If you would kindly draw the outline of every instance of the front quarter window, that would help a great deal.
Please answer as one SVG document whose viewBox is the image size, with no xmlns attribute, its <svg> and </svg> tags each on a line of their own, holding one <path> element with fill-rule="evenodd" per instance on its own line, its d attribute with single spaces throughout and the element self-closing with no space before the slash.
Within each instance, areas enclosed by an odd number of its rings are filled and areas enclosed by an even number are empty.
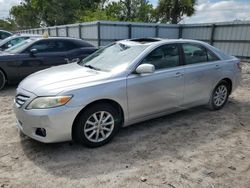
<svg viewBox="0 0 250 188">
<path fill-rule="evenodd" d="M 120 43 L 115 43 L 113 44 L 108 46 L 101 49 L 100 49 L 91 55 L 84 59 L 79 63 L 80 65 L 84 66 L 98 70 L 104 71 L 108 71 L 117 70 L 119 67 L 123 69 L 125 68 L 138 56 L 149 46 L 147 45 L 131 45 Z"/>
</svg>

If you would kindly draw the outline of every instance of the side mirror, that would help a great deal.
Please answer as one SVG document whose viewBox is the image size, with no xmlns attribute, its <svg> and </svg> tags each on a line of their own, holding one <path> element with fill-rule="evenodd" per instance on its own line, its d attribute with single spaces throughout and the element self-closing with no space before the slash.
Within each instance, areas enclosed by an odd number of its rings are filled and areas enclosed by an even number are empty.
<svg viewBox="0 0 250 188">
<path fill-rule="evenodd" d="M 31 49 L 30 52 L 30 56 L 34 56 L 37 52 L 37 49 Z"/>
<path fill-rule="evenodd" d="M 139 65 L 136 69 L 136 73 L 141 74 L 147 74 L 154 73 L 155 69 L 155 66 L 151 64 L 143 64 Z"/>
</svg>

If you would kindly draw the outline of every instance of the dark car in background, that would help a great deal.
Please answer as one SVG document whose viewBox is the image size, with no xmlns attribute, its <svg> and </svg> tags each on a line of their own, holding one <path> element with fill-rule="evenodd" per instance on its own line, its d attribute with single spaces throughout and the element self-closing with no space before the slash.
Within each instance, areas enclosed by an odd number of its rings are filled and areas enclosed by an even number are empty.
<svg viewBox="0 0 250 188">
<path fill-rule="evenodd" d="M 69 63 L 83 59 L 97 50 L 94 46 L 82 40 L 78 39 L 62 37 L 57 37 L 53 38 L 49 38 L 31 39 L 26 40 L 19 44 L 7 50 L 0 53 L 0 90 L 7 84 L 13 84 L 17 83 L 27 76 L 33 73 L 50 67 Z"/>
<path fill-rule="evenodd" d="M 0 30 L 0 41 L 12 35 L 13 34 L 7 31 L 1 30 Z"/>
<path fill-rule="evenodd" d="M 30 35 L 24 34 L 26 35 L 14 35 L 4 39 L 5 40 L 0 41 L 0 51 L 3 51 L 16 45 L 24 41 L 25 40 L 32 38 L 42 38 L 42 35 Z"/>
</svg>

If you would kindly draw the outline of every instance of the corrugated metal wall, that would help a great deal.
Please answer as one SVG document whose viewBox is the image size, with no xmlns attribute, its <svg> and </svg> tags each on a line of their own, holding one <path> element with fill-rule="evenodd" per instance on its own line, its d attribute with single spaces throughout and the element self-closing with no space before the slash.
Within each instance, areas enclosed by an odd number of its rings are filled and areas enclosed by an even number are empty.
<svg viewBox="0 0 250 188">
<path fill-rule="evenodd" d="M 230 22 L 211 24 L 187 24 L 183 25 L 157 24 L 144 23 L 124 22 L 99 21 L 97 22 L 92 22 L 45 28 L 34 29 L 18 31 L 22 33 L 26 33 L 43 34 L 46 30 L 51 36 L 55 36 L 80 38 L 87 41 L 96 46 L 103 46 L 115 41 L 128 38 L 151 37 L 156 37 L 176 39 L 180 38 L 201 40 L 211 44 L 232 55 L 243 57 L 250 57 L 250 22 L 228 23 Z"/>
<path fill-rule="evenodd" d="M 250 22 L 224 22 L 226 23 L 206 24 L 198 24 L 186 25 L 182 25 L 182 37 L 191 39 L 202 40 L 209 43 L 218 48 L 232 55 L 234 55 L 240 57 L 250 57 Z"/>
</svg>

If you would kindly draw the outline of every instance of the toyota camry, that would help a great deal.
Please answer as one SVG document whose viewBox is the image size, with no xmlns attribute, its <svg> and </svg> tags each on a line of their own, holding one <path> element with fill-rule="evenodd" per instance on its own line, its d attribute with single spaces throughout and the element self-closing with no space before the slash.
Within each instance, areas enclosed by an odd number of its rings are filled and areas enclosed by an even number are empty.
<svg viewBox="0 0 250 188">
<path fill-rule="evenodd" d="M 193 40 L 171 40 L 147 38 L 145 39 L 135 39 L 119 41 L 98 50 L 94 53 L 81 61 L 73 63 L 50 68 L 33 74 L 24 79 L 18 86 L 14 104 L 14 109 L 17 119 L 17 127 L 26 135 L 41 142 L 48 143 L 73 140 L 89 147 L 95 147 L 103 145 L 111 140 L 121 127 L 161 116 L 188 108 L 200 105 L 208 105 L 211 110 L 219 110 L 227 103 L 228 97 L 238 86 L 241 78 L 241 69 L 239 60 L 206 43 Z"/>
</svg>

